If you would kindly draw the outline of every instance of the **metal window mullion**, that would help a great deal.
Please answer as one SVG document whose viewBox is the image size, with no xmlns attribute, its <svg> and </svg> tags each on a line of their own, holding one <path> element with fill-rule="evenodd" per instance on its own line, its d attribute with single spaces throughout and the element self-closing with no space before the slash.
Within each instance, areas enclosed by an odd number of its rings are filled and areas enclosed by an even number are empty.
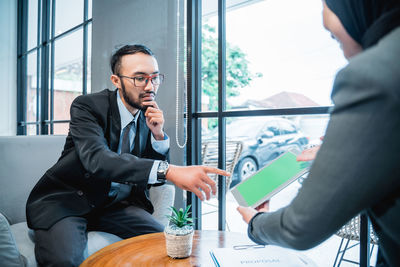
<svg viewBox="0 0 400 267">
<path fill-rule="evenodd" d="M 48 123 L 50 130 L 50 134 L 54 134 L 54 98 L 54 68 L 55 43 L 54 39 L 55 29 L 55 9 L 56 1 L 52 0 L 50 1 L 52 1 L 50 17 L 51 17 L 51 29 L 50 38 L 49 40 L 51 49 L 50 60 L 50 87 L 47 91 L 49 95 L 49 102 L 50 107 L 49 108 L 50 112 L 49 117 L 50 122 Z"/>
<path fill-rule="evenodd" d="M 26 121 L 27 95 L 26 93 L 27 87 L 27 81 L 26 76 L 27 68 L 27 55 L 25 55 L 27 48 L 27 4 L 28 4 L 27 0 L 18 0 L 18 17 L 17 52 L 18 56 L 17 65 L 17 97 L 18 101 L 17 116 L 17 135 L 26 135 L 26 127 L 24 124 Z"/>
<path fill-rule="evenodd" d="M 36 79 L 36 121 L 39 122 L 41 121 L 40 114 L 41 114 L 40 109 L 41 104 L 40 103 L 40 97 L 41 93 L 40 91 L 41 71 L 40 73 L 41 67 L 41 49 L 39 48 L 41 44 L 41 30 L 40 30 L 42 18 L 41 19 L 42 11 L 42 1 L 38 0 L 38 9 L 37 18 L 38 16 L 37 23 L 37 54 Z M 39 128 L 37 125 L 36 130 L 36 135 L 40 135 L 40 122 L 39 124 Z"/>
<path fill-rule="evenodd" d="M 226 13 L 226 0 L 218 0 L 218 167 L 221 169 L 225 169 L 226 161 L 226 157 L 225 153 L 226 147 L 226 136 L 225 125 L 226 119 L 223 115 L 223 111 L 225 111 L 226 103 L 226 30 L 226 21 L 225 17 Z M 224 232 L 226 223 L 226 177 L 219 175 L 218 178 L 218 229 Z"/>
<path fill-rule="evenodd" d="M 69 120 L 46 120 L 45 123 L 48 124 L 53 123 L 51 124 L 62 123 L 68 123 L 71 121 Z"/>
<path fill-rule="evenodd" d="M 186 149 L 187 153 L 187 165 L 199 164 L 201 149 L 201 127 L 199 119 L 191 115 L 197 113 L 201 107 L 199 90 L 201 89 L 201 10 L 201 1 L 192 0 L 188 0 L 187 11 L 187 20 L 188 25 L 187 30 L 187 71 L 188 105 L 187 109 L 188 113 L 187 127 L 188 131 L 188 141 Z M 187 205 L 192 205 L 192 215 L 194 218 L 194 225 L 195 229 L 201 229 L 201 203 L 194 193 L 187 192 Z"/>
<path fill-rule="evenodd" d="M 54 40 L 60 39 L 82 28 L 86 25 L 90 24 L 92 21 L 92 19 L 88 19 L 88 20 L 81 23 L 67 30 L 56 36 L 53 35 L 51 39 L 49 39 L 49 42 L 56 41 Z M 54 15 L 54 12 L 53 13 Z"/>
<path fill-rule="evenodd" d="M 33 52 L 41 47 L 41 46 L 40 42 L 38 45 L 34 47 L 29 50 L 28 50 L 21 55 L 25 55 L 29 54 Z"/>
<path fill-rule="evenodd" d="M 192 153 L 193 139 L 193 131 L 192 126 L 193 118 L 192 114 L 194 113 L 193 104 L 193 91 L 194 93 L 193 84 L 194 77 L 193 58 L 194 34 L 193 27 L 194 20 L 193 11 L 193 0 L 187 0 L 187 92 L 188 96 L 187 107 L 188 114 L 187 123 L 187 129 L 188 139 L 186 149 L 186 164 L 190 165 L 193 157 Z M 192 192 L 187 191 L 186 205 L 192 205 L 192 216 L 194 215 L 196 208 L 193 204 Z M 194 218 L 194 226 L 197 230 L 197 222 Z"/>
<path fill-rule="evenodd" d="M 48 40 L 49 43 L 56 40 L 60 39 L 82 28 L 87 25 L 88 26 L 92 23 L 92 19 L 87 19 L 85 22 L 81 23 L 66 31 L 54 37 L 54 35 L 49 39 Z M 29 54 L 35 50 L 42 47 L 44 45 L 40 43 L 39 43 L 38 47 L 34 47 L 29 50 L 26 50 L 20 54 L 20 56 L 23 55 Z M 54 15 L 54 13 L 56 11 L 52 11 Z"/>
<path fill-rule="evenodd" d="M 48 99 L 49 77 L 49 42 L 48 44 L 49 36 L 50 10 L 50 0 L 43 0 L 42 25 L 42 43 L 43 45 L 41 53 L 41 86 L 40 109 L 41 113 L 40 116 L 41 120 L 41 124 L 40 134 L 45 135 L 43 134 L 48 134 L 48 128 L 45 122 L 48 118 Z"/>
<path fill-rule="evenodd" d="M 84 24 L 83 27 L 83 68 L 82 87 L 82 94 L 85 95 L 87 94 L 87 73 L 88 51 L 87 53 L 88 47 L 88 25 L 90 24 Z M 86 22 L 88 17 L 88 0 L 84 0 L 84 22 Z"/>
<path fill-rule="evenodd" d="M 360 252 L 359 257 L 360 259 L 359 266 L 364 267 L 369 267 L 370 265 L 370 222 L 368 216 L 366 212 L 362 212 L 360 215 Z"/>
<path fill-rule="evenodd" d="M 39 127 L 40 123 L 41 122 L 33 121 L 31 122 L 23 122 L 20 124 L 25 125 L 38 125 Z"/>
<path fill-rule="evenodd" d="M 333 106 L 323 106 L 319 107 L 297 108 L 273 109 L 267 109 L 249 110 L 227 111 L 223 111 L 222 114 L 223 117 L 232 117 L 263 116 L 297 115 L 310 115 L 325 114 L 329 114 Z M 200 118 L 211 118 L 218 117 L 218 112 L 200 112 L 192 114 L 192 116 Z"/>
<path fill-rule="evenodd" d="M 202 63 L 201 59 L 202 51 L 202 0 L 197 0 L 195 8 L 195 57 L 194 61 L 195 67 L 195 84 L 194 89 L 195 103 L 195 112 L 200 112 L 201 108 L 202 75 Z M 194 135 L 195 159 L 194 164 L 198 165 L 201 164 L 201 147 L 202 143 L 201 138 L 201 122 L 199 118 L 194 118 L 195 136 Z M 197 209 L 195 215 L 197 219 L 197 229 L 202 229 L 202 204 L 199 198 L 193 194 L 195 198 Z"/>
</svg>

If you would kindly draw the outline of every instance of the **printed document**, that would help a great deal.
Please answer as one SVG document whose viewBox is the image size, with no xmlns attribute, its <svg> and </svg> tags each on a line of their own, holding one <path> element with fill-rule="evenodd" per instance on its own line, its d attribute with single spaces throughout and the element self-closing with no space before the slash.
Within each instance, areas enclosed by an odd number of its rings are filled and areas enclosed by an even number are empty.
<svg viewBox="0 0 400 267">
<path fill-rule="evenodd" d="M 316 267 L 316 265 L 309 259 L 303 255 L 292 250 L 275 246 L 269 246 L 271 245 L 260 248 L 249 248 L 240 250 L 231 248 L 216 248 L 210 251 L 211 258 L 212 258 L 216 267 L 234 267 L 241 266 L 245 267 L 262 266 L 273 266 L 296 267 L 308 266 L 309 267 Z"/>
</svg>

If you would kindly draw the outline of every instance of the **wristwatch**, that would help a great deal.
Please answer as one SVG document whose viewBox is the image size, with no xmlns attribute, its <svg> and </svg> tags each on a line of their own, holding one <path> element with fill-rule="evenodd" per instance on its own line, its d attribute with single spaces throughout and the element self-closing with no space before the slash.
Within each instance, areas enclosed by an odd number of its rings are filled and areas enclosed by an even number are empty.
<svg viewBox="0 0 400 267">
<path fill-rule="evenodd" d="M 157 182 L 160 183 L 165 183 L 166 179 L 166 175 L 168 171 L 169 167 L 169 163 L 166 161 L 161 161 L 158 167 L 157 172 Z"/>
</svg>

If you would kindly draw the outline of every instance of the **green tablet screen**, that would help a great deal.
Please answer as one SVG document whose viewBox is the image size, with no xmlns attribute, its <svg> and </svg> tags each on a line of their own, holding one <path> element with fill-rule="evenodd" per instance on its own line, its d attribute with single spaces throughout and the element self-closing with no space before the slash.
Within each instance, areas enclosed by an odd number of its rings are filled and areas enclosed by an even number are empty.
<svg viewBox="0 0 400 267">
<path fill-rule="evenodd" d="M 251 206 L 278 188 L 306 169 L 311 164 L 308 162 L 300 162 L 296 161 L 296 155 L 290 152 L 287 152 L 275 160 L 248 179 L 239 184 L 236 188 L 240 193 L 249 206 Z"/>
</svg>

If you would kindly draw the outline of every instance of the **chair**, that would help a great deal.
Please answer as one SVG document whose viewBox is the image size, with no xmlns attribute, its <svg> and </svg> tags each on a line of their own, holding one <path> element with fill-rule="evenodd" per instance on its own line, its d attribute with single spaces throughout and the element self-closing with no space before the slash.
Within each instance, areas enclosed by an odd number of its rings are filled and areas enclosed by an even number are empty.
<svg viewBox="0 0 400 267">
<path fill-rule="evenodd" d="M 338 250 L 333 267 L 339 267 L 342 261 L 349 262 L 354 264 L 358 264 L 360 263 L 344 258 L 346 251 L 358 245 L 360 241 L 360 215 L 353 218 L 340 229 L 336 234 L 338 236 L 342 238 L 341 242 L 339 246 Z M 372 245 L 369 255 L 371 256 L 375 245 L 378 245 L 378 238 L 373 229 L 371 224 L 369 231 L 370 235 L 370 242 Z M 357 241 L 357 243 L 349 247 L 349 243 L 352 239 L 352 241 Z M 344 239 L 347 239 L 346 243 L 342 250 Z M 339 255 L 341 255 L 339 261 L 337 262 Z"/>
<path fill-rule="evenodd" d="M 226 189 L 228 190 L 232 181 L 232 177 L 234 169 L 237 163 L 243 147 L 243 143 L 240 141 L 226 141 L 226 166 L 225 170 L 232 175 L 226 178 Z M 218 167 L 218 141 L 207 141 L 202 143 L 202 165 L 214 167 Z M 218 185 L 218 174 L 209 174 L 210 178 L 214 180 Z"/>
<path fill-rule="evenodd" d="M 232 177 L 234 169 L 237 163 L 243 147 L 243 143 L 239 141 L 226 141 L 226 166 L 225 170 L 231 173 L 231 176 L 225 178 L 226 184 L 226 190 L 228 190 L 232 181 Z M 218 141 L 207 141 L 202 143 L 202 164 L 213 167 L 218 167 Z M 212 199 L 204 202 L 204 205 L 210 206 L 211 209 L 201 214 L 204 216 L 208 214 L 216 213 L 218 205 L 217 200 L 217 194 L 214 196 L 212 196 Z M 215 181 L 218 187 L 218 175 L 214 174 L 209 174 L 209 177 Z M 227 222 L 226 223 L 227 228 L 229 232 L 229 226 Z"/>
</svg>

